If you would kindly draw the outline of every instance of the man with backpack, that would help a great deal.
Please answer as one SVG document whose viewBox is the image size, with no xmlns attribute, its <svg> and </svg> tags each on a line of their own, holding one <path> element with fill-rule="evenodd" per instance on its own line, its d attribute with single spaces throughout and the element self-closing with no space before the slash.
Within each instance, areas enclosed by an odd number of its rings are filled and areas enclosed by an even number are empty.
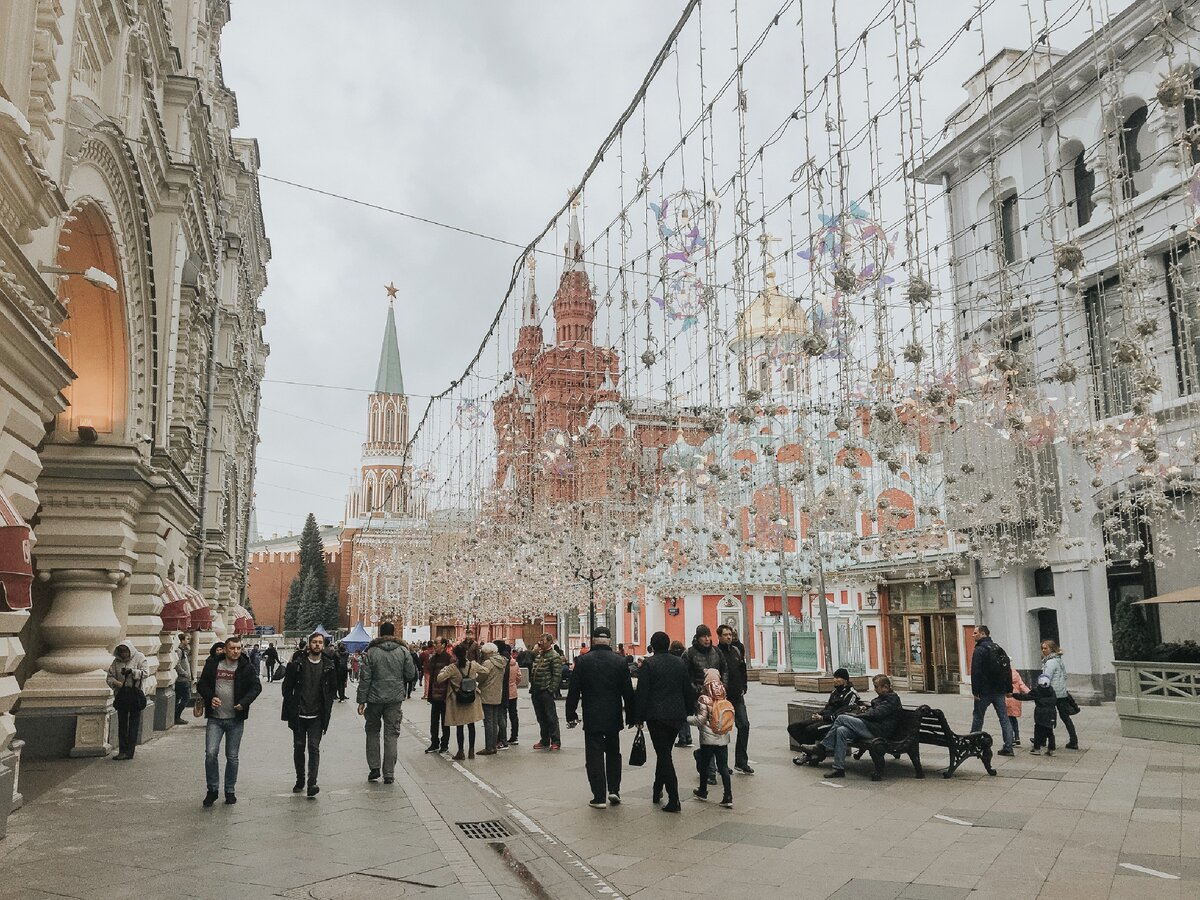
<svg viewBox="0 0 1200 900">
<path fill-rule="evenodd" d="M 635 716 L 633 687 L 629 670 L 624 660 L 613 652 L 611 645 L 611 631 L 602 625 L 592 632 L 592 648 L 587 654 L 578 658 L 572 675 L 565 708 L 565 716 L 571 728 L 579 720 L 576 711 L 581 698 L 583 703 L 583 727 L 585 739 L 585 764 L 592 795 L 590 807 L 604 809 L 610 804 L 619 806 L 622 769 L 620 734 L 624 723 L 632 728 Z"/>
<path fill-rule="evenodd" d="M 973 633 L 975 644 L 970 671 L 974 706 L 971 728 L 971 732 L 979 732 L 982 728 L 985 712 L 989 707 L 996 710 L 1000 723 L 1003 739 L 1003 748 L 997 753 L 1004 756 L 1013 756 L 1013 738 L 1004 698 L 1012 691 L 1011 661 L 1005 651 L 991 639 L 988 627 L 984 625 L 977 625 Z"/>
</svg>

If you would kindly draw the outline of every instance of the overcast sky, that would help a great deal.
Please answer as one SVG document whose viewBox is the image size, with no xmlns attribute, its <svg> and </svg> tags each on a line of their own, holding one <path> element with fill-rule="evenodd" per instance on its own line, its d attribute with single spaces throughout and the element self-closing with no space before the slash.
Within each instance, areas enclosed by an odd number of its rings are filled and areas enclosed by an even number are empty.
<svg viewBox="0 0 1200 900">
<path fill-rule="evenodd" d="M 354 15 L 333 14 L 328 0 L 235 0 L 222 48 L 225 81 L 237 93 L 242 135 L 259 139 L 264 174 L 525 244 L 558 207 L 629 99 L 684 6 L 682 0 L 432 3 L 356 0 Z M 256 494 L 259 527 L 264 536 L 299 529 L 310 510 L 325 524 L 341 520 L 344 494 L 364 437 L 366 396 L 374 381 L 387 305 L 384 284 L 395 281 L 401 358 L 415 422 L 427 395 L 443 390 L 471 357 L 507 287 L 515 249 L 263 179 L 264 220 L 273 251 L 263 305 L 271 350 L 264 387 Z M 748 122 L 763 135 L 799 101 L 797 2 L 781 19 L 754 71 L 747 67 Z M 678 120 L 695 118 L 696 22 L 651 93 L 647 143 L 666 147 L 679 136 Z M 966 97 L 960 85 L 981 65 L 978 32 L 958 41 L 923 86 L 928 134 Z M 730 72 L 732 38 L 731 3 L 704 6 L 705 80 L 712 92 Z M 1029 44 L 1028 11 L 1015 0 L 999 0 L 985 19 L 986 51 Z M 923 42 L 930 51 L 962 24 L 971 5 L 955 0 L 918 0 Z M 823 73 L 831 60 L 832 34 L 828 2 L 805 2 L 811 70 Z M 884 30 L 867 61 L 880 97 L 896 88 L 890 31 Z M 615 175 L 588 193 L 585 215 L 607 223 L 618 207 Z M 743 42 L 761 31 L 783 2 L 742 0 Z M 882 3 L 861 11 L 840 3 L 844 43 Z M 1085 36 L 1082 20 L 1055 33 L 1054 45 L 1068 49 Z M 506 344 L 485 357 L 481 368 L 492 377 L 508 366 Z M 539 294 L 548 304 L 556 278 L 551 261 L 539 270 Z M 719 107 L 728 123 L 733 102 L 726 96 Z M 1073 4 L 1052 0 L 1051 17 Z M 717 146 L 730 139 L 729 129 L 715 136 Z"/>
</svg>

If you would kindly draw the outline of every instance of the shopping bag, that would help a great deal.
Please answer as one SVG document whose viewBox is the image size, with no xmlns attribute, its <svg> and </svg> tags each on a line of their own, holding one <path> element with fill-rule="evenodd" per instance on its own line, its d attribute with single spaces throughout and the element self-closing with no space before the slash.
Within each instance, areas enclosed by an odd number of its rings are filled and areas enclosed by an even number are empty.
<svg viewBox="0 0 1200 900">
<path fill-rule="evenodd" d="M 629 765 L 637 767 L 645 765 L 647 761 L 647 755 L 646 744 L 643 729 L 639 726 L 632 745 L 629 758 Z"/>
</svg>

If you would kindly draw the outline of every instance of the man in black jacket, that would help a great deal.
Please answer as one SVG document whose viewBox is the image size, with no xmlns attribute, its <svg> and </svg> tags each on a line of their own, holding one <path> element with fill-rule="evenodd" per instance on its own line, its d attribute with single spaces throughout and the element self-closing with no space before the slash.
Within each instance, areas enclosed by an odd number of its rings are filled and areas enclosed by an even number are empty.
<svg viewBox="0 0 1200 900">
<path fill-rule="evenodd" d="M 975 641 L 970 673 L 974 703 L 971 732 L 979 732 L 982 728 L 985 713 L 989 707 L 995 709 L 1000 721 L 1003 743 L 998 755 L 1013 756 L 1013 737 L 1005 703 L 1005 697 L 1013 691 L 1011 668 L 999 662 L 1008 658 L 1003 650 L 991 640 L 989 628 L 984 625 L 977 625 L 972 633 Z"/>
<path fill-rule="evenodd" d="M 225 803 L 237 803 L 236 792 L 240 744 L 250 705 L 263 690 L 257 672 L 243 653 L 240 636 L 232 635 L 225 640 L 223 652 L 208 658 L 197 684 L 197 691 L 204 701 L 206 721 L 205 762 L 207 792 L 203 805 L 210 808 L 218 797 L 220 743 L 224 737 L 226 765 L 224 779 Z"/>
<path fill-rule="evenodd" d="M 645 723 L 656 754 L 656 766 L 653 790 L 653 803 L 660 803 L 665 788 L 669 801 L 662 811 L 677 812 L 681 811 L 677 776 L 673 765 L 672 752 L 673 743 L 685 718 L 694 711 L 696 699 L 688 674 L 686 664 L 680 658 L 669 654 L 670 638 L 663 632 L 657 632 L 649 639 L 653 655 L 644 659 L 639 672 L 636 694 L 635 722 L 640 726 Z"/>
<path fill-rule="evenodd" d="M 324 636 L 316 632 L 309 637 L 306 653 L 297 652 L 286 667 L 282 687 L 282 718 L 293 732 L 293 746 L 296 781 L 292 792 L 297 793 L 305 788 L 305 749 L 308 754 L 307 781 L 307 797 L 313 797 L 319 792 L 318 779 L 321 740 L 328 727 L 338 685 L 338 659 L 324 653 Z"/>
<path fill-rule="evenodd" d="M 723 683 L 727 682 L 727 675 L 725 659 L 713 644 L 711 629 L 704 623 L 697 626 L 691 646 L 683 652 L 682 658 L 687 666 L 690 680 L 697 697 L 703 689 L 705 668 L 714 668 L 719 672 Z M 675 746 L 687 747 L 692 744 L 690 727 L 685 722 L 680 731 L 680 739 Z"/>
<path fill-rule="evenodd" d="M 793 741 L 800 745 L 815 744 L 825 731 L 831 728 L 834 721 L 840 714 L 849 712 L 860 704 L 860 699 L 850 680 L 848 669 L 840 668 L 833 673 L 834 687 L 821 711 L 814 713 L 810 721 L 799 721 L 788 725 L 788 731 Z M 814 764 L 818 761 L 815 757 L 806 755 L 793 757 L 793 763 L 797 765 Z"/>
<path fill-rule="evenodd" d="M 578 658 L 571 678 L 564 715 L 572 728 L 578 720 L 577 707 L 582 696 L 585 743 L 585 765 L 593 796 L 589 805 L 595 808 L 604 808 L 610 803 L 619 805 L 622 768 L 620 737 L 623 723 L 632 726 L 634 718 L 634 693 L 628 666 L 612 651 L 610 630 L 602 625 L 592 632 L 592 646 L 588 653 Z"/>
<path fill-rule="evenodd" d="M 866 711 L 852 713 L 844 713 L 836 717 L 833 726 L 819 744 L 802 746 L 801 750 L 819 761 L 825 757 L 827 751 L 832 750 L 834 754 L 833 769 L 826 774 L 826 778 L 845 778 L 844 766 L 845 756 L 851 742 L 858 738 L 889 738 L 893 734 L 902 705 L 898 697 L 892 689 L 890 678 L 884 675 L 877 675 L 872 679 L 876 694 Z"/>
<path fill-rule="evenodd" d="M 726 623 L 718 626 L 718 643 L 717 648 L 726 665 L 726 697 L 733 704 L 735 713 L 736 736 L 734 769 L 744 775 L 754 775 L 754 769 L 750 766 L 748 756 L 748 742 L 750 727 L 745 699 L 748 685 L 747 667 L 742 650 L 732 627 Z"/>
</svg>

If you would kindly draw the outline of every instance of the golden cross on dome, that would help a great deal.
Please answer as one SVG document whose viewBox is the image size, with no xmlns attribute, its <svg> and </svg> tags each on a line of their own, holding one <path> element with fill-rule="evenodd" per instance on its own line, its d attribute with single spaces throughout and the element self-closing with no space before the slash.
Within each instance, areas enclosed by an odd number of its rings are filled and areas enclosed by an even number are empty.
<svg viewBox="0 0 1200 900">
<path fill-rule="evenodd" d="M 394 301 L 398 293 L 398 289 L 393 282 L 389 282 L 385 289 L 390 302 Z"/>
<path fill-rule="evenodd" d="M 535 254 L 531 252 L 527 255 L 526 260 L 527 266 L 530 272 L 536 271 L 537 262 Z"/>
</svg>

